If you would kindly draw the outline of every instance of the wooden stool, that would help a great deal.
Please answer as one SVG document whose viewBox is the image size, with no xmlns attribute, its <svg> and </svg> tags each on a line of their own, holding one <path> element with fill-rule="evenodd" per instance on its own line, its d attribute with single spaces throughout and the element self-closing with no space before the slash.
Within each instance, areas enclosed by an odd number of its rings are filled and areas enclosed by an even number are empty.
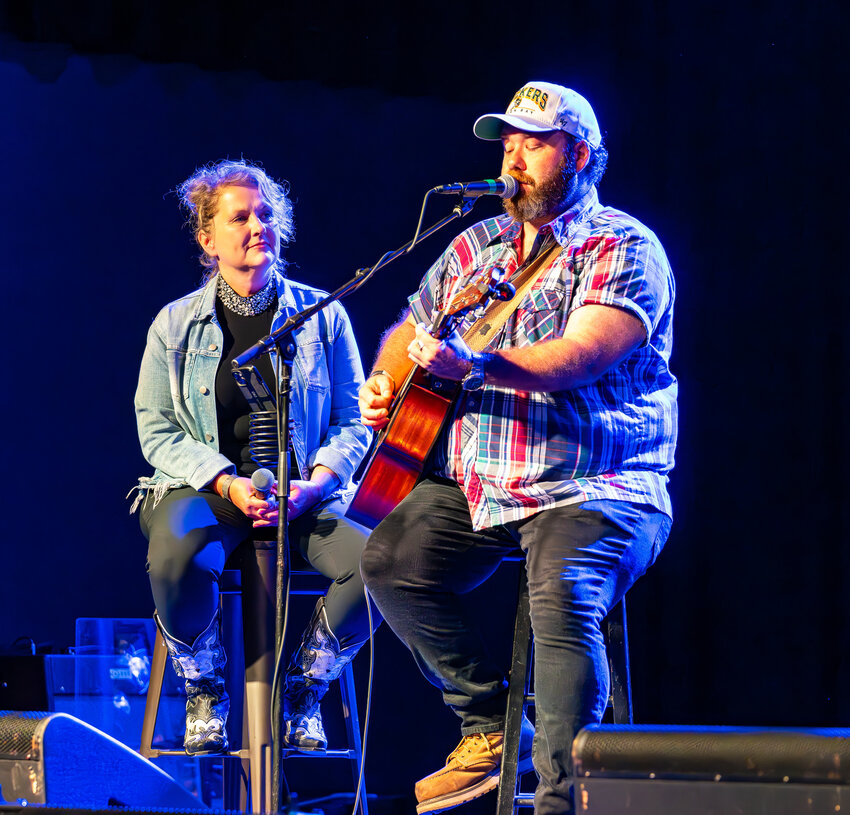
<svg viewBox="0 0 850 815">
<path fill-rule="evenodd" d="M 241 765 L 225 767 L 224 808 L 263 814 L 271 812 L 271 708 L 274 665 L 274 616 L 276 545 L 274 541 L 254 540 L 249 552 L 240 551 L 243 561 L 239 570 L 224 569 L 220 582 L 220 604 L 222 620 L 222 637 L 227 657 L 225 672 L 226 687 L 233 690 L 227 728 L 232 742 L 239 744 L 227 753 L 197 758 L 238 757 Z M 368 815 L 364 782 L 360 782 L 362 752 L 353 671 L 350 663 L 339 679 L 348 744 L 346 749 L 299 753 L 291 748 L 283 747 L 283 757 L 345 758 L 351 760 L 355 789 L 360 783 L 361 815 Z M 186 755 L 183 749 L 157 749 L 152 746 L 168 652 L 158 628 L 151 665 L 150 682 L 143 721 L 140 754 L 146 758 Z M 323 595 L 329 582 L 319 572 L 305 570 L 291 571 L 291 594 Z M 243 693 L 235 692 L 241 685 Z"/>
<path fill-rule="evenodd" d="M 521 724 L 528 706 L 534 704 L 534 694 L 530 691 L 533 673 L 533 639 L 531 628 L 528 584 L 525 566 L 521 563 L 509 685 L 501 770 L 498 791 L 496 815 L 515 815 L 519 807 L 533 807 L 534 794 L 519 791 L 518 765 Z M 608 704 L 613 714 L 613 721 L 618 724 L 632 724 L 633 716 L 629 663 L 625 596 L 606 617 L 606 644 L 611 678 Z"/>
</svg>

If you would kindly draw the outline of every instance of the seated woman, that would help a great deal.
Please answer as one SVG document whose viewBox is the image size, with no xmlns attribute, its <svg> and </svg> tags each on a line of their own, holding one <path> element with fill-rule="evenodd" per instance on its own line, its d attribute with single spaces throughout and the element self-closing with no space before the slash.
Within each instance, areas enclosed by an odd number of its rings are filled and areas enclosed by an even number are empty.
<svg viewBox="0 0 850 815">
<path fill-rule="evenodd" d="M 228 750 L 225 723 L 230 702 L 224 685 L 217 584 L 229 554 L 259 526 L 277 526 L 278 505 L 253 493 L 250 477 L 257 467 L 248 450 L 248 418 L 251 408 L 231 374 L 231 360 L 282 324 L 288 316 L 318 301 L 325 293 L 285 278 L 280 249 L 293 235 L 292 207 L 285 190 L 259 167 L 243 161 L 224 161 L 199 169 L 178 188 L 207 273 L 202 288 L 163 307 L 148 332 L 135 401 L 138 430 L 143 453 L 156 472 L 140 481 L 141 527 L 149 542 L 148 569 L 160 629 L 187 694 L 185 749 L 190 755 Z M 284 701 L 285 741 L 298 749 L 313 750 L 327 747 L 318 701 L 370 635 L 366 598 L 358 564 L 369 531 L 343 517 L 353 473 L 366 452 L 371 432 L 360 423 L 357 396 L 364 374 L 348 316 L 337 302 L 310 318 L 293 336 L 297 348 L 291 385 L 292 473 L 288 506 L 289 537 L 315 569 L 333 580 L 325 597 L 320 598 L 300 644 L 288 663 Z M 275 375 L 268 354 L 253 363 L 270 387 Z"/>
</svg>

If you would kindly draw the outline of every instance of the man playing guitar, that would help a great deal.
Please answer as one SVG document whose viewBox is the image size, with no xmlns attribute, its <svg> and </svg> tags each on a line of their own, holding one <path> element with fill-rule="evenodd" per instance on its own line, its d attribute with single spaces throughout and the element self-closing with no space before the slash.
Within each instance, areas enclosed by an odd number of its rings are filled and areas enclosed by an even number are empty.
<svg viewBox="0 0 850 815">
<path fill-rule="evenodd" d="M 582 726 L 600 719 L 608 696 L 608 667 L 599 623 L 657 556 L 670 530 L 671 507 L 666 488 L 676 440 L 676 381 L 667 367 L 672 346 L 673 274 L 655 234 L 631 216 L 600 204 L 596 190 L 608 159 L 596 117 L 587 100 L 572 90 L 545 82 L 530 82 L 514 96 L 505 114 L 484 115 L 474 123 L 475 136 L 503 144 L 502 171 L 519 181 L 519 192 L 505 203 L 506 215 L 477 223 L 458 236 L 426 274 L 404 318 L 390 329 L 359 398 L 363 423 L 377 429 L 389 422 L 395 394 L 414 365 L 439 381 L 460 383 L 460 397 L 412 491 L 375 527 L 363 555 L 362 571 L 375 604 L 461 721 L 462 740 L 444 767 L 415 784 L 419 813 L 438 812 L 477 797 L 498 784 L 506 703 L 505 673 L 488 658 L 466 617 L 461 596 L 489 578 L 503 557 L 521 548 L 526 558 L 535 646 L 536 733 L 526 721 L 520 748 L 520 770 L 530 766 L 532 736 L 535 740 L 534 767 L 540 777 L 534 805 L 537 814 L 573 813 L 569 756 L 573 736 Z M 483 351 L 473 351 L 463 335 L 471 317 L 447 337 L 434 337 L 427 327 L 459 291 L 500 267 L 511 282 L 539 258 L 540 273 Z"/>
</svg>

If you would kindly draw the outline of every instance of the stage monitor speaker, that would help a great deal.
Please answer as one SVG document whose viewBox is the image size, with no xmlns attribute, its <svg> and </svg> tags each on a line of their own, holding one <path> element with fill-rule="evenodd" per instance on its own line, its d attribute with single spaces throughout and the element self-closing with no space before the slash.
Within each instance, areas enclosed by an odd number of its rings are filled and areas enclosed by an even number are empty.
<svg viewBox="0 0 850 815">
<path fill-rule="evenodd" d="M 742 813 L 749 815 L 829 815 L 850 810 L 850 729 L 827 729 L 594 725 L 581 730 L 572 745 L 577 812 L 589 815 L 656 815 L 661 812 L 715 815 Z"/>
<path fill-rule="evenodd" d="M 206 809 L 205 805 L 152 763 L 110 736 L 67 714 L 59 713 L 0 711 L 0 804 L 41 804 L 46 806 L 95 809 L 119 806 L 141 808 L 177 808 L 195 811 Z"/>
</svg>

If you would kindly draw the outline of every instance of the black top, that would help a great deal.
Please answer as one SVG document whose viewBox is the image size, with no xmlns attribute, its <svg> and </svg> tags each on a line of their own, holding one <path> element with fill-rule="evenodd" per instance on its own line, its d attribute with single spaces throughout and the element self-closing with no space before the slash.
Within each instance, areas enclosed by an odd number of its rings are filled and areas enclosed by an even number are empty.
<svg viewBox="0 0 850 815">
<path fill-rule="evenodd" d="M 238 474 L 247 477 L 259 468 L 251 458 L 248 447 L 250 406 L 241 392 L 232 374 L 232 360 L 270 332 L 273 318 L 277 308 L 276 298 L 263 313 L 252 316 L 242 316 L 229 310 L 216 297 L 216 315 L 223 333 L 222 354 L 216 377 L 217 420 L 220 452 L 236 465 Z M 263 354 L 252 362 L 257 369 L 272 394 L 276 392 L 273 368 L 269 354 Z"/>
</svg>

